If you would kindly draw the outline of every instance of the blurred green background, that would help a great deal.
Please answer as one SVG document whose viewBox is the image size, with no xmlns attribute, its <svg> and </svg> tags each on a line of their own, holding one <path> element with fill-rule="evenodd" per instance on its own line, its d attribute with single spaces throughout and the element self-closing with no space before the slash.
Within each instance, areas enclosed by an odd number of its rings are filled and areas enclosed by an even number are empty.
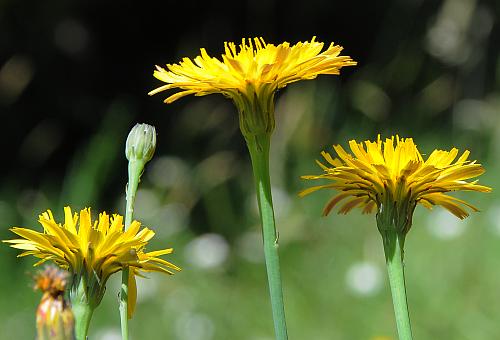
<svg viewBox="0 0 500 340">
<path fill-rule="evenodd" d="M 310 184 L 300 180 L 299 175 L 320 173 L 314 162 L 321 150 L 330 150 L 332 145 L 396 134 L 413 137 L 425 155 L 436 148 L 468 150 L 488 171 L 479 181 L 494 188 L 500 183 L 500 91 L 500 5 L 499 1 L 461 0 L 430 1 L 412 0 L 362 2 L 298 1 L 141 2 L 125 1 L 35 1 L 0 0 L 0 111 L 3 123 L 0 194 L 1 240 L 14 237 L 7 229 L 12 226 L 38 227 L 37 215 L 49 208 L 61 219 L 64 204 L 80 209 L 91 205 L 93 211 L 124 212 L 124 192 L 126 181 L 125 139 L 130 128 L 138 121 L 155 125 L 158 132 L 158 151 L 144 174 L 137 200 L 136 217 L 158 233 L 150 249 L 173 246 L 177 252 L 168 258 L 185 270 L 173 277 L 151 274 L 149 279 L 139 280 L 139 305 L 130 326 L 133 339 L 223 340 L 228 339 L 271 340 L 273 332 L 261 246 L 260 229 L 249 160 L 232 103 L 219 95 L 185 98 L 171 105 L 162 104 L 163 94 L 150 98 L 146 93 L 160 84 L 152 76 L 153 66 L 196 56 L 201 46 L 217 57 L 223 52 L 223 41 L 240 41 L 241 37 L 260 36 L 273 43 L 305 41 L 317 34 L 319 41 L 339 43 L 360 65 L 343 69 L 340 77 L 322 76 L 315 80 L 293 84 L 279 94 L 276 107 L 277 128 L 272 140 L 271 175 L 280 240 L 285 300 L 290 339 L 396 339 L 395 325 L 380 238 L 372 215 L 361 215 L 359 211 L 321 218 L 322 207 L 331 196 L 326 190 L 299 200 L 296 193 Z M 417 208 L 412 229 L 406 241 L 406 279 L 415 339 L 500 339 L 500 197 L 497 190 L 489 194 L 469 193 L 460 196 L 482 209 L 462 222 L 442 209 Z M 0 258 L 0 339 L 34 339 L 34 311 L 41 295 L 31 289 L 32 258 L 16 259 L 16 251 L 3 245 Z M 90 340 L 119 340 L 118 275 L 110 280 L 104 301 L 97 310 L 91 326 Z"/>
</svg>

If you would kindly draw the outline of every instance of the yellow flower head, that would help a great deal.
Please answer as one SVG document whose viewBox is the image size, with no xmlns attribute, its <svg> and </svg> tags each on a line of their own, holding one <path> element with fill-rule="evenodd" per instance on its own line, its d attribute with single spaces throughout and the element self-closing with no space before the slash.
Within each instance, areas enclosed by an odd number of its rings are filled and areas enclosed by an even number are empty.
<svg viewBox="0 0 500 340">
<path fill-rule="evenodd" d="M 172 274 L 181 268 L 158 257 L 174 252 L 172 248 L 149 252 L 145 252 L 148 241 L 154 236 L 154 232 L 146 227 L 140 230 L 141 224 L 134 220 L 125 232 L 122 216 L 116 214 L 111 217 L 104 212 L 100 214 L 98 221 L 92 221 L 90 209 L 85 209 L 73 215 L 70 207 L 64 207 L 65 219 L 64 224 L 57 223 L 50 210 L 39 215 L 39 221 L 43 228 L 43 232 L 39 232 L 29 229 L 16 227 L 9 229 L 22 239 L 7 240 L 11 247 L 24 250 L 19 256 L 32 255 L 40 259 L 35 266 L 49 260 L 53 261 L 60 267 L 69 271 L 73 276 L 73 287 L 79 284 L 81 280 L 85 281 L 90 295 L 98 305 L 104 293 L 105 285 L 110 275 L 121 270 L 125 266 L 130 266 L 129 289 L 129 308 L 130 314 L 134 311 L 136 292 L 135 275 L 140 275 L 140 271 Z"/>
<path fill-rule="evenodd" d="M 238 50 L 234 42 L 225 42 L 225 52 L 222 56 L 222 60 L 209 56 L 205 49 L 201 48 L 201 55 L 193 59 L 185 58 L 178 64 L 167 64 L 167 69 L 157 66 L 153 76 L 168 84 L 151 91 L 150 95 L 170 89 L 181 90 L 169 96 L 164 102 L 170 103 L 184 96 L 192 94 L 200 96 L 216 93 L 221 93 L 234 101 L 240 113 L 246 119 L 240 119 L 240 125 L 243 133 L 250 133 L 271 132 L 274 128 L 274 95 L 276 91 L 296 81 L 313 79 L 322 74 L 331 74 L 338 75 L 340 70 L 344 66 L 357 65 L 349 56 L 340 56 L 341 46 L 330 44 L 328 48 L 322 52 L 324 44 L 316 41 L 314 36 L 311 41 L 300 42 L 292 46 L 287 42 L 278 45 L 266 44 L 263 38 L 243 39 Z"/>
<path fill-rule="evenodd" d="M 323 151 L 322 155 L 329 165 L 317 161 L 325 173 L 315 176 L 302 176 L 303 179 L 329 179 L 332 183 L 312 187 L 301 192 L 301 197 L 323 188 L 334 189 L 340 192 L 330 200 L 324 209 L 325 216 L 340 202 L 346 200 L 338 212 L 344 214 L 357 207 L 362 208 L 364 213 L 372 213 L 376 207 L 379 216 L 386 210 L 391 210 L 396 215 L 392 217 L 398 230 L 406 234 L 411 225 L 411 218 L 417 202 L 430 209 L 434 205 L 440 205 L 461 219 L 468 217 L 466 206 L 476 212 L 475 207 L 464 201 L 445 194 L 451 191 L 469 191 L 490 192 L 491 188 L 477 184 L 477 180 L 469 182 L 467 180 L 481 175 L 484 171 L 483 167 L 475 161 L 468 160 L 469 151 L 465 151 L 457 160 L 458 151 L 455 147 L 449 151 L 434 150 L 425 161 L 411 138 L 391 137 L 382 142 L 379 136 L 376 142 L 366 141 L 362 144 L 352 140 L 348 143 L 353 154 L 349 154 L 339 144 L 333 147 L 339 158 L 334 159 L 329 153 Z"/>
</svg>

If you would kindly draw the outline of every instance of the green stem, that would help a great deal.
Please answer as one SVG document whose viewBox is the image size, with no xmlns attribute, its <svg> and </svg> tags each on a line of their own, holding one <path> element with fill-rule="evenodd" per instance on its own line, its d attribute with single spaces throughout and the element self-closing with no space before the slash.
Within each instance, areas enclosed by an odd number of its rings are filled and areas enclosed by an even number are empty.
<svg viewBox="0 0 500 340">
<path fill-rule="evenodd" d="M 125 266 L 122 270 L 122 278 L 120 294 L 120 304 L 119 308 L 120 312 L 121 332 L 123 340 L 128 340 L 128 282 L 129 268 Z"/>
<path fill-rule="evenodd" d="M 125 228 L 128 228 L 132 221 L 134 209 L 134 204 L 140 177 L 143 171 L 145 164 L 143 161 L 137 160 L 130 160 L 128 167 L 128 174 L 129 178 L 126 193 L 126 205 L 125 224 Z"/>
<path fill-rule="evenodd" d="M 412 334 L 407 301 L 404 272 L 403 253 L 404 236 L 399 235 L 394 231 L 387 231 L 382 234 L 387 267 L 391 290 L 394 309 L 398 333 L 400 340 L 412 340 Z"/>
<path fill-rule="evenodd" d="M 269 169 L 269 157 L 270 135 L 264 134 L 245 138 L 251 158 L 256 188 L 257 197 L 262 225 L 263 238 L 265 258 L 273 317 L 276 339 L 281 340 L 286 340 L 287 336 L 280 269 L 279 263 L 278 246 L 278 239 L 275 224 L 270 182 Z"/>
<path fill-rule="evenodd" d="M 139 180 L 145 165 L 144 161 L 138 160 L 129 160 L 128 173 L 129 178 L 126 193 L 126 204 L 125 225 L 125 229 L 129 227 L 132 222 L 135 198 L 139 182 Z M 120 295 L 120 315 L 122 339 L 124 340 L 128 340 L 128 284 L 129 268 L 125 266 L 122 270 L 122 279 Z"/>
<path fill-rule="evenodd" d="M 72 301 L 72 310 L 74 315 L 75 321 L 75 334 L 76 340 L 86 340 L 90 323 L 94 310 L 88 302 L 86 302 L 86 299 L 80 297 Z"/>
</svg>

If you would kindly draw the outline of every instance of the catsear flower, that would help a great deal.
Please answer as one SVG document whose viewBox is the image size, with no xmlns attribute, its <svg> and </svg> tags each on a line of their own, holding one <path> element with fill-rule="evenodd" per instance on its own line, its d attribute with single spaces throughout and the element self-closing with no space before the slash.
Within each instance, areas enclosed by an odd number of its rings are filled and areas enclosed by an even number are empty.
<svg viewBox="0 0 500 340">
<path fill-rule="evenodd" d="M 316 41 L 314 36 L 310 41 L 300 42 L 292 46 L 287 42 L 277 45 L 265 43 L 264 38 L 243 39 L 238 49 L 234 42 L 225 42 L 225 52 L 220 59 L 209 56 L 205 49 L 201 48 L 201 54 L 193 59 L 185 58 L 178 64 L 167 64 L 166 70 L 158 65 L 153 76 L 167 84 L 151 91 L 150 95 L 166 90 L 175 89 L 180 90 L 169 96 L 164 102 L 171 103 L 184 96 L 192 94 L 200 96 L 216 93 L 220 93 L 230 98 L 235 102 L 240 114 L 240 127 L 244 135 L 271 132 L 274 128 L 274 95 L 276 91 L 296 81 L 313 79 L 322 74 L 329 74 L 338 75 L 342 66 L 357 65 L 349 56 L 340 56 L 342 46 L 331 44 L 326 50 L 322 51 L 324 44 Z"/>
<path fill-rule="evenodd" d="M 9 229 L 22 239 L 6 240 L 12 247 L 23 250 L 19 256 L 32 255 L 40 259 L 35 266 L 50 260 L 62 268 L 69 271 L 73 277 L 72 292 L 80 288 L 83 281 L 85 292 L 90 304 L 97 306 L 100 302 L 104 293 L 106 283 L 111 274 L 119 271 L 125 266 L 130 266 L 130 286 L 129 301 L 131 313 L 134 309 L 136 293 L 135 275 L 140 275 L 140 271 L 149 272 L 160 272 L 172 275 L 181 268 L 158 257 L 174 252 L 172 248 L 146 252 L 145 248 L 155 233 L 147 228 L 141 228 L 141 223 L 134 220 L 125 232 L 122 216 L 116 214 L 111 217 L 104 212 L 100 214 L 97 221 L 92 221 L 90 208 L 81 210 L 79 214 L 72 214 L 70 207 L 64 207 L 65 219 L 64 224 L 57 223 L 54 219 L 52 212 L 48 210 L 39 216 L 39 221 L 43 228 L 43 232 L 38 232 L 30 229 L 17 227 Z"/>
<path fill-rule="evenodd" d="M 406 234 L 411 226 L 411 217 L 418 202 L 428 209 L 435 205 L 440 205 L 462 220 L 469 215 L 465 208 L 477 211 L 475 207 L 464 201 L 446 194 L 452 191 L 469 191 L 490 192 L 491 188 L 477 184 L 477 180 L 467 181 L 484 173 L 483 167 L 475 161 L 468 160 L 469 154 L 467 150 L 458 158 L 459 151 L 454 147 L 450 151 L 434 150 L 425 160 L 411 138 L 391 137 L 382 142 L 379 135 L 377 142 L 365 141 L 364 145 L 351 139 L 349 145 L 353 155 L 349 154 L 339 144 L 333 147 L 339 158 L 334 158 L 328 153 L 323 151 L 322 155 L 328 164 L 317 161 L 325 173 L 318 175 L 301 177 L 309 180 L 326 179 L 332 182 L 303 190 L 299 195 L 303 196 L 321 189 L 333 189 L 339 191 L 324 208 L 324 215 L 328 214 L 336 205 L 344 201 L 338 212 L 344 214 L 357 207 L 361 208 L 364 213 L 370 213 L 376 210 L 380 216 L 388 209 L 391 213 L 390 218 L 398 231 Z"/>
</svg>

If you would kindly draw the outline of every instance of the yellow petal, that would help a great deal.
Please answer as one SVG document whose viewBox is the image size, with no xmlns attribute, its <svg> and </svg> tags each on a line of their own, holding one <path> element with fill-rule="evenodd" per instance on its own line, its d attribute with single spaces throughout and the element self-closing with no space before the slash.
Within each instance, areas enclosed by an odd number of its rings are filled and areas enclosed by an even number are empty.
<svg viewBox="0 0 500 340">
<path fill-rule="evenodd" d="M 303 196 L 322 189 L 331 189 L 338 190 L 339 194 L 333 197 L 324 208 L 324 215 L 328 214 L 335 205 L 344 198 L 348 201 L 340 208 L 339 213 L 346 213 L 356 207 L 362 208 L 363 213 L 373 212 L 377 206 L 381 206 L 386 198 L 393 200 L 393 204 L 400 205 L 404 209 L 411 209 L 407 213 L 412 213 L 416 204 L 420 203 L 428 208 L 434 205 L 441 205 L 459 218 L 465 218 L 468 214 L 466 208 L 475 212 L 476 208 L 466 202 L 443 194 L 452 191 L 466 191 L 489 192 L 491 188 L 477 184 L 477 180 L 469 180 L 479 176 L 484 173 L 484 168 L 475 161 L 468 161 L 469 151 L 465 151 L 456 161 L 459 149 L 453 148 L 449 151 L 439 150 L 434 150 L 425 161 L 412 138 L 401 138 L 397 135 L 386 139 L 383 143 L 379 135 L 376 141 L 365 141 L 364 145 L 353 140 L 348 142 L 353 155 L 347 153 L 343 147 L 337 144 L 333 147 L 341 161 L 332 157 L 329 153 L 322 151 L 322 156 L 327 160 L 326 164 L 317 162 L 323 171 L 320 175 L 300 176 L 306 180 L 329 180 L 326 184 L 313 186 L 300 192 L 298 196 Z"/>
<path fill-rule="evenodd" d="M 127 310 L 128 318 L 131 319 L 135 310 L 136 306 L 137 296 L 137 289 L 135 276 L 134 272 L 131 267 L 129 271 L 128 284 L 128 308 Z"/>
</svg>

